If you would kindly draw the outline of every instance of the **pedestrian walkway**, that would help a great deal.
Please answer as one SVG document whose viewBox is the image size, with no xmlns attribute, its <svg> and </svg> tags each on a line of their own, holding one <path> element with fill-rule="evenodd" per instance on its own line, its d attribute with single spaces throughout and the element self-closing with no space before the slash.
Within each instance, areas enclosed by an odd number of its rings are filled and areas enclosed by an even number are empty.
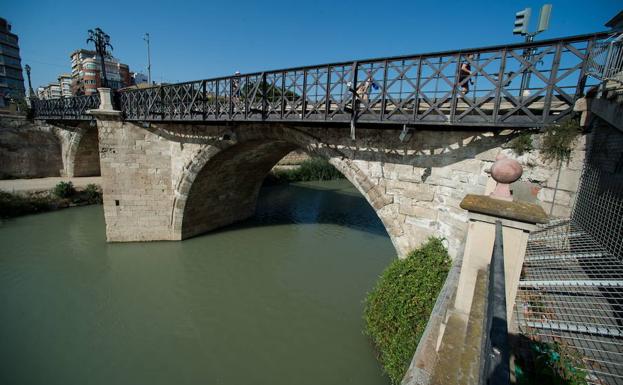
<svg viewBox="0 0 623 385">
<path fill-rule="evenodd" d="M 10 192 L 33 192 L 50 190 L 60 182 L 63 181 L 71 181 L 74 186 L 78 188 L 86 187 L 89 184 L 95 184 L 101 187 L 101 177 L 49 177 L 45 178 L 22 179 L 4 180 L 0 180 L 0 190 Z"/>
</svg>

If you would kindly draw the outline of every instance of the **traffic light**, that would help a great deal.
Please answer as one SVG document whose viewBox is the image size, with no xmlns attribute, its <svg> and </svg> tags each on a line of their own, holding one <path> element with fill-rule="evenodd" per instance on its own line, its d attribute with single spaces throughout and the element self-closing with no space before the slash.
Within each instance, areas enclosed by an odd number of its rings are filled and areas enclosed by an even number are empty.
<svg viewBox="0 0 623 385">
<path fill-rule="evenodd" d="M 531 12 L 531 8 L 525 8 L 525 9 L 516 13 L 513 34 L 527 35 L 528 31 L 528 28 L 530 20 Z"/>
</svg>

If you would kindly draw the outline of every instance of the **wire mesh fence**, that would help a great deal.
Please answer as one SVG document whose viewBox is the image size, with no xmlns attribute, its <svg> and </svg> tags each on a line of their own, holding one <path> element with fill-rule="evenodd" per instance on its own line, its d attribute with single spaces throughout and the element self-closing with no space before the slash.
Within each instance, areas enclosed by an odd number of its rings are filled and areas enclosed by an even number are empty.
<svg viewBox="0 0 623 385">
<path fill-rule="evenodd" d="M 550 223 L 540 230 L 532 233 L 529 240 L 518 293 L 515 313 L 518 327 L 522 333 L 542 342 L 555 343 L 577 354 L 578 359 L 572 362 L 575 368 L 587 370 L 586 378 L 590 384 L 623 384 L 623 133 L 608 125 L 602 124 L 594 128 L 589 139 L 589 147 L 574 208 L 569 219 Z"/>
</svg>

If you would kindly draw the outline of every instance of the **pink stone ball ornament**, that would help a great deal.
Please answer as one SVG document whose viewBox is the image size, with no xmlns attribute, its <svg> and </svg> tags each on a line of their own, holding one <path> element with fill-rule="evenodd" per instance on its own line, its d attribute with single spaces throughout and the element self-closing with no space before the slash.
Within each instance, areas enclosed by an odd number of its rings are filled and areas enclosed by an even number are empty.
<svg viewBox="0 0 623 385">
<path fill-rule="evenodd" d="M 489 195 L 493 198 L 509 201 L 513 200 L 510 189 L 510 184 L 516 181 L 521 177 L 523 170 L 520 164 L 515 160 L 498 156 L 491 168 L 491 176 L 497 183 L 494 191 Z"/>
</svg>

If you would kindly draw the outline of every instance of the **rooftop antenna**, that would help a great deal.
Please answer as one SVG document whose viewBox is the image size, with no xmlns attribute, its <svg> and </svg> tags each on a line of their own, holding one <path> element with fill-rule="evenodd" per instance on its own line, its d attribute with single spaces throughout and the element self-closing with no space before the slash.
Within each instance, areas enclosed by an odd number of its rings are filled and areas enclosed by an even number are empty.
<svg viewBox="0 0 623 385">
<path fill-rule="evenodd" d="M 552 4 L 545 4 L 541 7 L 540 11 L 537 30 L 532 32 L 528 32 L 532 10 L 528 7 L 516 13 L 515 18 L 513 33 L 514 34 L 525 36 L 526 43 L 530 43 L 534 41 L 534 37 L 538 34 L 547 30 L 549 26 L 549 22 L 552 9 Z M 529 96 L 530 73 L 523 70 L 520 91 L 520 96 Z M 527 48 L 523 54 L 525 60 L 529 62 L 534 53 L 532 48 Z"/>
</svg>

